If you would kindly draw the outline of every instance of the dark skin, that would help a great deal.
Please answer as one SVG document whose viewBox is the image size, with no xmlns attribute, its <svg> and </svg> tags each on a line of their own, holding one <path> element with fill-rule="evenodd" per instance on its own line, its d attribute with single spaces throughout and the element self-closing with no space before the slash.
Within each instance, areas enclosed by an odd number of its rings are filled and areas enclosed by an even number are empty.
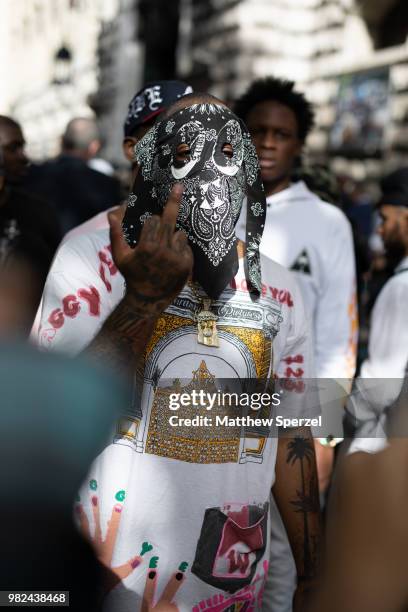
<svg viewBox="0 0 408 612">
<path fill-rule="evenodd" d="M 109 214 L 112 252 L 115 263 L 126 281 L 126 293 L 124 298 L 106 321 L 96 338 L 92 341 L 87 350 L 88 354 L 101 360 L 108 366 L 122 374 L 127 371 L 130 381 L 134 372 L 140 370 L 145 348 L 160 314 L 169 306 L 185 284 L 192 272 L 193 256 L 185 234 L 180 230 L 175 233 L 175 226 L 182 195 L 182 185 L 174 185 L 161 217 L 155 216 L 150 217 L 143 226 L 138 245 L 133 249 L 128 246 L 123 237 L 120 222 L 115 214 Z"/>
<path fill-rule="evenodd" d="M 249 112 L 246 118 L 246 123 L 255 146 L 259 160 L 266 196 L 276 193 L 288 187 L 290 183 L 290 178 L 296 158 L 300 155 L 303 144 L 299 138 L 297 121 L 295 113 L 288 107 L 273 100 L 257 103 Z"/>
<path fill-rule="evenodd" d="M 21 129 L 14 126 L 0 123 L 0 146 L 2 146 L 4 161 L 4 169 L 6 181 L 12 183 L 17 183 L 22 180 L 26 173 L 29 161 L 25 153 L 25 140 Z"/>
<path fill-rule="evenodd" d="M 408 543 L 408 532 L 405 511 L 408 501 L 408 490 L 405 466 L 408 462 L 408 442 L 405 436 L 390 439 L 390 446 L 381 452 L 372 454 L 359 452 L 345 458 L 340 470 L 334 498 L 328 516 L 326 558 L 321 588 L 309 612 L 366 612 L 401 612 L 408 609 L 408 588 L 406 554 Z M 404 402 L 404 429 L 406 432 L 406 402 Z"/>
<path fill-rule="evenodd" d="M 298 580 L 298 585 L 294 595 L 293 606 L 293 612 L 303 612 L 316 588 L 320 566 L 321 528 L 317 474 L 313 439 L 309 428 L 289 430 L 279 438 L 275 470 L 276 476 L 273 492 L 276 503 L 283 520 L 296 565 Z M 296 449 L 300 447 L 301 453 L 291 453 L 292 449 Z M 305 456 L 301 459 L 302 451 Z"/>
<path fill-rule="evenodd" d="M 408 208 L 384 204 L 379 209 L 381 222 L 377 230 L 383 241 L 387 257 L 391 265 L 397 265 L 401 259 L 408 255 Z"/>
</svg>

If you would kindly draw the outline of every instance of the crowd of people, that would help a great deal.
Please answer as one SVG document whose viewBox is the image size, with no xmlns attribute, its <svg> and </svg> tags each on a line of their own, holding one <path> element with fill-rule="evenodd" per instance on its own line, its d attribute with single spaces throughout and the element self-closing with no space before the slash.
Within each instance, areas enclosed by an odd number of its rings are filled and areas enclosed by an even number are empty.
<svg viewBox="0 0 408 612">
<path fill-rule="evenodd" d="M 316 120 L 313 106 L 291 81 L 270 77 L 254 81 L 232 107 L 179 81 L 148 82 L 130 101 L 123 127 L 123 151 L 130 184 L 124 185 L 101 155 L 103 145 L 94 118 L 73 118 L 65 128 L 58 157 L 40 164 L 28 163 L 22 127 L 11 117 L 0 116 L 0 329 L 5 403 L 2 484 L 13 478 L 19 511 L 4 511 L 3 588 L 72 590 L 71 606 L 99 609 L 182 612 L 264 610 L 275 612 L 365 611 L 394 612 L 408 608 L 404 556 L 408 531 L 398 510 L 408 493 L 404 479 L 408 442 L 403 436 L 407 411 L 408 317 L 408 167 L 379 178 L 380 197 L 375 201 L 350 179 L 305 160 L 305 145 Z M 261 408 L 262 417 L 280 414 L 293 421 L 287 429 L 246 421 L 236 425 L 237 407 L 218 402 L 217 411 L 234 422 L 230 427 L 216 426 L 214 405 L 182 403 L 176 428 L 168 400 L 201 391 L 209 395 L 235 389 L 285 395 L 278 408 Z M 187 425 L 198 414 L 209 414 L 207 424 Z M 358 343 L 360 319 L 369 341 Z"/>
</svg>

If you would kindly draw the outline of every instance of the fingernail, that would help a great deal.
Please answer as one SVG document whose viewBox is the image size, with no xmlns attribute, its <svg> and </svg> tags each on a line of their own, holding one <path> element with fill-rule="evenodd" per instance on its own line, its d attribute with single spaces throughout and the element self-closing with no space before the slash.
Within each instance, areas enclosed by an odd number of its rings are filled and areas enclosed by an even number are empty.
<svg viewBox="0 0 408 612">
<path fill-rule="evenodd" d="M 177 195 L 181 194 L 184 188 L 183 184 L 181 183 L 175 183 L 174 188 L 174 190 L 176 194 Z"/>
<path fill-rule="evenodd" d="M 114 508 L 115 512 L 116 512 L 120 513 L 122 510 L 122 506 L 119 504 L 115 505 Z"/>
<path fill-rule="evenodd" d="M 150 571 L 148 575 L 148 578 L 151 580 L 155 578 L 156 574 L 156 572 L 154 571 Z"/>
<path fill-rule="evenodd" d="M 183 573 L 179 572 L 175 575 L 175 577 L 177 581 L 181 581 L 183 577 Z"/>
<path fill-rule="evenodd" d="M 98 504 L 98 500 L 97 496 L 92 496 L 91 500 L 93 505 L 96 507 Z"/>
<path fill-rule="evenodd" d="M 140 564 L 140 559 L 138 558 L 136 558 L 131 561 L 131 566 L 133 569 L 137 568 Z"/>
</svg>

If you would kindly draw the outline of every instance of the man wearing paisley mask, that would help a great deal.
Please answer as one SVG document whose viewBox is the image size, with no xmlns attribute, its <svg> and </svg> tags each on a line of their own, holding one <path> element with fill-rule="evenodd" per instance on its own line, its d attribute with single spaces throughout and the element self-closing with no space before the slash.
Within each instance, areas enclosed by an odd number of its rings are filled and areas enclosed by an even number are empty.
<svg viewBox="0 0 408 612">
<path fill-rule="evenodd" d="M 116 219 L 111 217 L 112 258 L 122 278 L 122 297 L 109 316 L 94 327 L 94 337 L 86 348 L 87 355 L 136 380 L 134 400 L 118 423 L 113 439 L 91 468 L 92 495 L 85 484 L 80 493 L 82 514 L 91 522 L 96 512 L 103 533 L 120 520 L 111 558 L 115 567 L 135 566 L 124 578 L 126 593 L 117 586 L 110 593 L 108 602 L 117 610 L 177 610 L 184 611 L 261 610 L 263 589 L 269 561 L 268 500 L 272 486 L 288 532 L 297 563 L 299 582 L 293 608 L 300 612 L 317 573 L 319 530 L 318 496 L 313 447 L 308 429 L 292 430 L 285 437 L 269 436 L 267 431 L 237 427 L 230 430 L 170 425 L 169 398 L 200 388 L 214 391 L 223 379 L 240 384 L 254 379 L 261 388 L 269 390 L 275 377 L 283 377 L 287 362 L 293 355 L 302 355 L 305 377 L 311 376 L 312 358 L 302 299 L 286 269 L 260 256 L 259 247 L 265 216 L 265 200 L 255 151 L 245 126 L 219 100 L 204 94 L 191 94 L 176 102 L 135 148 L 140 169 L 130 196 L 122 230 Z M 318 412 L 306 405 L 303 393 L 293 393 L 292 401 L 285 408 L 285 416 L 297 418 L 314 416 Z M 234 235 L 244 197 L 247 201 L 246 248 Z M 204 406 L 183 408 L 182 417 L 194 417 Z M 301 446 L 308 459 L 301 466 L 294 448 Z M 120 491 L 120 519 L 114 514 L 115 492 Z M 136 558 L 134 549 L 142 547 L 142 553 Z M 82 310 L 74 316 L 88 316 Z"/>
</svg>

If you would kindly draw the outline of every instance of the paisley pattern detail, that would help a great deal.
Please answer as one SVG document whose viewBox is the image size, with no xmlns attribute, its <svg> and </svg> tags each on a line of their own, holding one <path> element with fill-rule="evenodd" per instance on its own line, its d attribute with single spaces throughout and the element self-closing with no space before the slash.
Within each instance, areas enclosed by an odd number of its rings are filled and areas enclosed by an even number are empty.
<svg viewBox="0 0 408 612">
<path fill-rule="evenodd" d="M 225 109 L 225 107 L 214 104 L 208 103 L 198 103 L 190 106 L 188 110 L 197 114 L 208 115 L 213 115 L 222 114 Z"/>
<path fill-rule="evenodd" d="M 140 216 L 140 221 L 143 225 L 146 221 L 146 220 L 152 216 L 152 212 L 151 214 L 148 210 L 147 212 Z"/>
<path fill-rule="evenodd" d="M 157 135 L 157 126 L 153 126 L 137 144 L 135 147 L 135 159 L 141 168 L 142 173 L 144 180 L 151 180 L 151 174 L 153 157 L 155 152 Z"/>
<path fill-rule="evenodd" d="M 256 203 L 252 204 L 251 209 L 254 216 L 256 217 L 263 213 L 263 209 L 262 205 L 258 202 L 254 202 Z"/>
<path fill-rule="evenodd" d="M 147 214 L 161 214 L 173 185 L 177 182 L 183 183 L 184 191 L 177 222 L 178 228 L 185 231 L 194 255 L 194 279 L 198 281 L 210 297 L 217 297 L 237 272 L 238 264 L 235 229 L 245 196 L 249 202 L 247 209 L 247 230 L 252 237 L 263 230 L 266 207 L 256 152 L 245 126 L 228 108 L 214 104 L 194 104 L 175 113 L 170 120 L 165 120 L 155 125 L 136 146 L 136 158 L 141 170 L 136 178 L 133 190 L 143 204 L 145 212 L 140 217 L 140 205 L 135 212 L 128 206 L 123 223 L 124 233 L 131 246 L 135 245 Z M 254 251 L 247 269 L 252 271 L 249 279 L 254 290 L 261 291 L 259 254 Z M 177 155 L 177 148 L 181 143 L 189 146 L 188 157 L 182 162 Z M 232 153 L 226 154 L 224 144 L 230 144 Z"/>
<path fill-rule="evenodd" d="M 259 251 L 262 235 L 262 233 L 258 233 L 256 236 L 247 241 L 246 250 L 247 270 L 248 276 L 250 281 L 253 286 L 261 286 L 261 272 L 259 260 Z"/>
<path fill-rule="evenodd" d="M 243 135 L 244 141 L 244 148 L 246 152 L 245 164 L 248 184 L 252 186 L 259 180 L 260 171 L 259 162 L 257 156 L 255 147 L 248 132 Z"/>
<path fill-rule="evenodd" d="M 167 122 L 165 128 L 166 133 L 169 134 L 172 132 L 174 125 L 175 127 L 175 122 L 172 120 L 171 120 Z"/>
<path fill-rule="evenodd" d="M 137 197 L 135 194 L 131 193 L 128 197 L 127 200 L 127 206 L 131 207 L 135 206 L 136 200 L 137 202 Z"/>
</svg>

